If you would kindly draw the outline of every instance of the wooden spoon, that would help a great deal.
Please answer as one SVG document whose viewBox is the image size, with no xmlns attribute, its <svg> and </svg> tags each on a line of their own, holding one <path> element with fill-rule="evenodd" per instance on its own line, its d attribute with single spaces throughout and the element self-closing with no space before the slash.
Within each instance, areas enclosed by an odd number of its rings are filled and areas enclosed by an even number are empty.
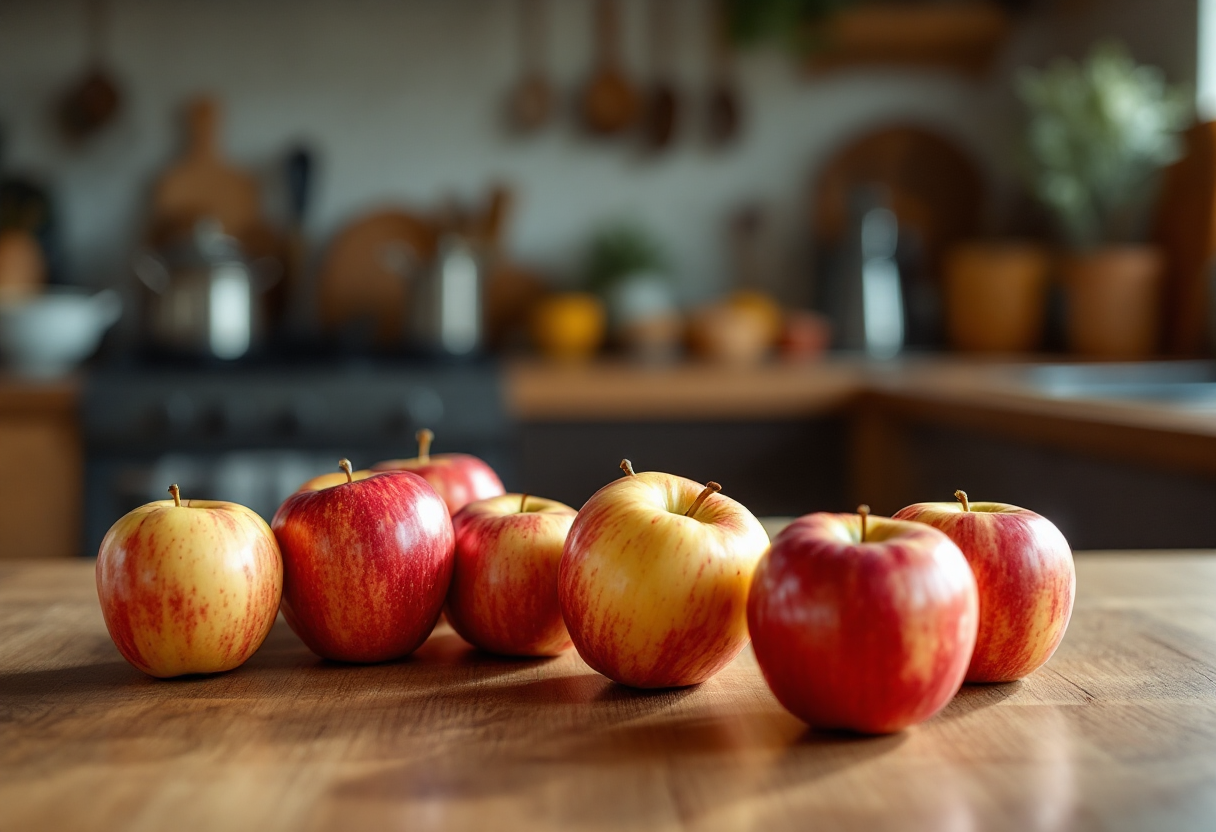
<svg viewBox="0 0 1216 832">
<path fill-rule="evenodd" d="M 117 85 L 109 71 L 105 68 L 103 57 L 107 10 L 104 0 L 90 0 L 86 7 L 89 56 L 89 68 L 81 79 L 69 89 L 60 103 L 58 113 L 60 130 L 70 143 L 78 144 L 98 133 L 111 122 L 120 109 L 121 99 Z"/>
<path fill-rule="evenodd" d="M 736 87 L 732 79 L 730 47 L 728 42 L 725 12 L 722 1 L 713 2 L 713 17 L 711 21 L 711 56 L 713 75 L 707 99 L 707 136 L 711 146 L 721 148 L 731 144 L 739 135 L 741 120 L 741 105 Z"/>
<path fill-rule="evenodd" d="M 553 93 L 544 68 L 544 58 L 547 32 L 545 0 L 520 0 L 520 41 L 522 72 L 520 78 L 510 95 L 508 103 L 508 120 L 512 129 L 520 133 L 531 133 L 542 127 L 548 122 L 552 109 Z"/>
<path fill-rule="evenodd" d="M 593 134 L 604 136 L 619 134 L 635 123 L 639 109 L 638 95 L 632 85 L 620 69 L 619 40 L 619 20 L 616 0 L 598 0 L 596 18 L 597 68 L 584 92 L 582 103 L 583 122 L 587 130 Z"/>
<path fill-rule="evenodd" d="M 652 152 L 662 151 L 670 145 L 676 129 L 679 111 L 677 91 L 671 79 L 671 27 L 672 0 L 651 0 L 651 28 L 650 39 L 652 70 L 654 74 L 642 122 L 642 136 L 645 147 Z"/>
</svg>

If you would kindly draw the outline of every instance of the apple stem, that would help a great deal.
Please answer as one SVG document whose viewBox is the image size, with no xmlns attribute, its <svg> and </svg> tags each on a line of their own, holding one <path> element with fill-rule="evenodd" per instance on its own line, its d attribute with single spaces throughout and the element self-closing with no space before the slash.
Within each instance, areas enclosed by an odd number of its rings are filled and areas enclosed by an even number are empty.
<svg viewBox="0 0 1216 832">
<path fill-rule="evenodd" d="M 526 503 L 529 495 L 524 493 L 521 497 L 519 513 L 526 513 Z"/>
<path fill-rule="evenodd" d="M 693 517 L 696 512 L 710 495 L 721 491 L 721 485 L 711 481 L 705 487 L 685 513 L 685 517 Z"/>
<path fill-rule="evenodd" d="M 635 472 L 629 459 L 622 459 L 619 467 L 629 476 L 635 476 Z"/>
<path fill-rule="evenodd" d="M 343 458 L 339 460 L 338 464 L 342 471 L 346 474 L 348 483 L 353 482 L 353 476 L 352 465 L 348 459 Z"/>
<path fill-rule="evenodd" d="M 965 491 L 959 490 L 954 491 L 954 497 L 961 502 L 964 512 L 970 512 L 970 506 L 968 496 Z"/>
<path fill-rule="evenodd" d="M 172 496 L 174 501 L 175 507 L 181 507 L 180 488 L 176 483 L 169 486 L 168 491 Z"/>
<path fill-rule="evenodd" d="M 423 428 L 416 433 L 416 439 L 418 443 L 418 461 L 424 464 L 429 462 L 430 448 L 435 434 L 429 429 Z"/>
<path fill-rule="evenodd" d="M 867 523 L 870 512 L 870 506 L 863 504 L 857 508 L 857 513 L 860 517 L 861 542 L 866 542 L 867 534 Z"/>
</svg>

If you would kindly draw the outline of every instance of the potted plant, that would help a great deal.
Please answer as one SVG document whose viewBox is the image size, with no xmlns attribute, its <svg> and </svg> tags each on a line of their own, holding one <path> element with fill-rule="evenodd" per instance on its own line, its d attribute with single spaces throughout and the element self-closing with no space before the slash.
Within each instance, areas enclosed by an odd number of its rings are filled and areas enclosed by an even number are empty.
<svg viewBox="0 0 1216 832">
<path fill-rule="evenodd" d="M 1034 193 L 1054 215 L 1070 249 L 1060 264 L 1066 299 L 1066 336 L 1073 351 L 1095 357 L 1128 359 L 1148 357 L 1156 351 L 1164 261 L 1161 252 L 1145 243 L 1150 209 L 1161 169 L 1178 157 L 1181 148 L 1180 133 L 1192 117 L 1184 90 L 1167 84 L 1160 69 L 1136 64 L 1123 47 L 1109 42 L 1094 47 L 1082 65 L 1062 58 L 1044 70 L 1024 69 L 1017 79 L 1017 91 L 1030 113 L 1027 137 Z"/>
<path fill-rule="evenodd" d="M 683 333 L 683 322 L 667 267 L 667 259 L 660 243 L 642 226 L 628 221 L 602 228 L 592 239 L 587 255 L 586 270 L 588 286 L 606 300 L 610 328 L 617 343 L 635 357 L 650 360 L 665 360 L 674 356 Z"/>
</svg>

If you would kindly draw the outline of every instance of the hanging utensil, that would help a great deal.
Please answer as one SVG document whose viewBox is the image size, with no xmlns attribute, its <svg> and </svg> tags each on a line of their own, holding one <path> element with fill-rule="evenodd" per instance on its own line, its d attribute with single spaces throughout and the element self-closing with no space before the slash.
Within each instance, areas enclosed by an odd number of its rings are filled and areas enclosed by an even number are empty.
<svg viewBox="0 0 1216 832">
<path fill-rule="evenodd" d="M 619 134 L 634 124 L 638 116 L 639 106 L 638 94 L 621 69 L 620 53 L 619 10 L 615 0 L 597 0 L 595 37 L 597 44 L 597 67 L 583 94 L 581 111 L 584 125 L 594 135 L 609 136 Z"/>
<path fill-rule="evenodd" d="M 552 109 L 553 92 L 544 67 L 547 41 L 547 11 L 544 0 L 519 0 L 521 75 L 510 95 L 508 102 L 508 120 L 511 128 L 521 134 L 531 133 L 544 126 L 549 120 Z"/>
<path fill-rule="evenodd" d="M 707 109 L 707 137 L 710 145 L 717 148 L 728 146 L 736 140 L 740 131 L 742 117 L 740 97 L 733 79 L 733 72 L 725 9 L 721 0 L 714 0 L 710 19 L 712 77 L 706 103 Z"/>
<path fill-rule="evenodd" d="M 654 0 L 650 3 L 651 19 L 650 42 L 652 71 L 654 75 L 648 95 L 642 122 L 642 137 L 645 147 L 652 152 L 662 151 L 671 143 L 677 126 L 679 112 L 678 95 L 671 77 L 672 29 L 672 0 Z"/>
<path fill-rule="evenodd" d="M 121 98 L 116 84 L 104 64 L 103 51 L 108 9 L 104 0 L 86 0 L 86 20 L 88 44 L 88 69 L 81 79 L 69 89 L 61 101 L 58 112 L 60 129 L 69 142 L 77 144 L 100 132 L 111 121 L 120 109 Z"/>
<path fill-rule="evenodd" d="M 308 147 L 299 144 L 289 151 L 284 164 L 284 176 L 287 188 L 287 229 L 284 243 L 286 274 L 284 284 L 288 328 L 303 328 L 308 311 L 311 307 L 311 298 L 306 297 L 305 275 L 307 258 L 307 248 L 304 230 L 304 224 L 312 187 L 314 164 L 314 155 Z"/>
</svg>

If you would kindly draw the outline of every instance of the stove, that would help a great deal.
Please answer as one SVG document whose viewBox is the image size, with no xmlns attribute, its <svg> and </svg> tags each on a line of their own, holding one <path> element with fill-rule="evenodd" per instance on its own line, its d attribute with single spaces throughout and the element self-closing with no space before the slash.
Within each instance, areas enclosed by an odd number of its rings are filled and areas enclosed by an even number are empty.
<svg viewBox="0 0 1216 832">
<path fill-rule="evenodd" d="M 229 367 L 128 366 L 97 369 L 87 376 L 82 403 L 82 424 L 86 451 L 85 552 L 95 553 L 107 528 L 125 512 L 148 501 L 165 498 L 168 485 L 177 482 L 185 498 L 222 499 L 249 505 L 269 522 L 278 505 L 306 479 L 337 468 L 338 458 L 349 458 L 357 469 L 384 459 L 416 456 L 415 431 L 426 426 L 435 432 L 434 452 L 457 450 L 481 456 L 509 482 L 514 478 L 513 429 L 504 404 L 501 377 L 497 364 L 344 363 L 306 366 L 245 365 Z"/>
</svg>

